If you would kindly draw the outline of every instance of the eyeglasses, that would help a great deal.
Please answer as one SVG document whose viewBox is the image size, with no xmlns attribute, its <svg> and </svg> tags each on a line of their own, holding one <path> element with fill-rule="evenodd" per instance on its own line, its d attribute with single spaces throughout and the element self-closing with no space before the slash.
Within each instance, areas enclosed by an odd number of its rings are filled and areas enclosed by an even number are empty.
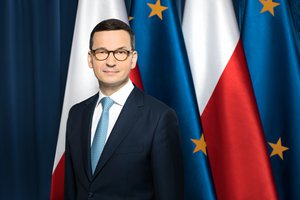
<svg viewBox="0 0 300 200">
<path fill-rule="evenodd" d="M 102 61 L 106 60 L 109 57 L 110 53 L 113 53 L 114 58 L 119 61 L 125 61 L 128 57 L 134 50 L 132 50 L 118 49 L 113 51 L 109 51 L 105 49 L 100 48 L 100 49 L 91 50 L 92 55 L 94 55 L 97 60 Z"/>
</svg>

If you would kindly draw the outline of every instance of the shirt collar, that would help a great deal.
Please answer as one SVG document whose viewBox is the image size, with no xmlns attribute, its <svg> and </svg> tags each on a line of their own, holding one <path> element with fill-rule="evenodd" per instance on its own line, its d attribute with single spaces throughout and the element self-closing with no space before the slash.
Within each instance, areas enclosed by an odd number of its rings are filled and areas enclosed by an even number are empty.
<svg viewBox="0 0 300 200">
<path fill-rule="evenodd" d="M 131 92 L 134 88 L 133 84 L 129 78 L 129 81 L 121 88 L 116 92 L 111 95 L 110 98 L 117 104 L 121 106 L 125 106 L 124 105 L 127 99 Z M 108 97 L 102 93 L 100 89 L 99 91 L 99 96 L 98 101 L 96 105 L 99 105 L 100 100 L 104 97 Z"/>
</svg>

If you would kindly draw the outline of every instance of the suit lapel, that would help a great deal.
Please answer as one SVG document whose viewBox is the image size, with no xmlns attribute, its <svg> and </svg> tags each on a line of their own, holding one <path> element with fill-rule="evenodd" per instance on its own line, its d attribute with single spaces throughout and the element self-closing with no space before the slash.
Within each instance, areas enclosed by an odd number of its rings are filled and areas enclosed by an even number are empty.
<svg viewBox="0 0 300 200">
<path fill-rule="evenodd" d="M 143 104 L 143 96 L 142 92 L 138 89 L 134 88 L 127 100 L 117 120 L 106 144 L 104 148 L 98 164 L 95 173 L 94 177 L 98 176 L 97 175 L 102 169 L 107 162 L 111 157 L 118 146 L 128 134 L 129 133 L 130 133 L 133 126 L 138 119 L 139 118 L 139 114 L 140 112 L 138 111 Z"/>
<path fill-rule="evenodd" d="M 91 132 L 92 120 L 95 106 L 97 102 L 99 94 L 98 96 L 97 94 L 93 96 L 90 101 L 87 102 L 87 104 L 86 108 L 83 113 L 83 125 L 82 138 L 82 142 L 83 152 L 82 150 L 83 156 L 82 154 L 83 160 L 83 165 L 85 169 L 86 174 L 90 181 L 91 179 L 92 181 L 91 162 L 90 150 L 91 148 Z"/>
</svg>

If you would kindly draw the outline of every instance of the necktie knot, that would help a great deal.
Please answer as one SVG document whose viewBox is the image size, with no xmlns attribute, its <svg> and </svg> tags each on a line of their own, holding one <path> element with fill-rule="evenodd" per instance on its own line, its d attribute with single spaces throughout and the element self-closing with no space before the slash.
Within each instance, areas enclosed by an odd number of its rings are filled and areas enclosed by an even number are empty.
<svg viewBox="0 0 300 200">
<path fill-rule="evenodd" d="M 102 109 L 103 107 L 103 112 L 107 112 L 114 103 L 114 101 L 109 97 L 105 97 L 101 99 Z"/>
</svg>

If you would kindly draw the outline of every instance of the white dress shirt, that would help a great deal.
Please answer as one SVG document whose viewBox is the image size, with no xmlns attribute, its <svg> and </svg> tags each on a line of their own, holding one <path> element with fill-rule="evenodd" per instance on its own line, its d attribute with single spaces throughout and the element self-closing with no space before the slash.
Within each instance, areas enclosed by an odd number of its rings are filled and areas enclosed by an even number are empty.
<svg viewBox="0 0 300 200">
<path fill-rule="evenodd" d="M 106 140 L 106 142 L 115 124 L 124 105 L 127 99 L 134 87 L 131 81 L 129 80 L 121 89 L 111 95 L 110 97 L 114 102 L 114 103 L 109 110 L 109 117 L 108 130 Z M 94 111 L 92 122 L 91 133 L 91 146 L 92 144 L 97 126 L 102 112 L 102 107 L 100 101 L 103 97 L 107 97 L 99 90 L 99 97 L 95 108 Z"/>
</svg>

